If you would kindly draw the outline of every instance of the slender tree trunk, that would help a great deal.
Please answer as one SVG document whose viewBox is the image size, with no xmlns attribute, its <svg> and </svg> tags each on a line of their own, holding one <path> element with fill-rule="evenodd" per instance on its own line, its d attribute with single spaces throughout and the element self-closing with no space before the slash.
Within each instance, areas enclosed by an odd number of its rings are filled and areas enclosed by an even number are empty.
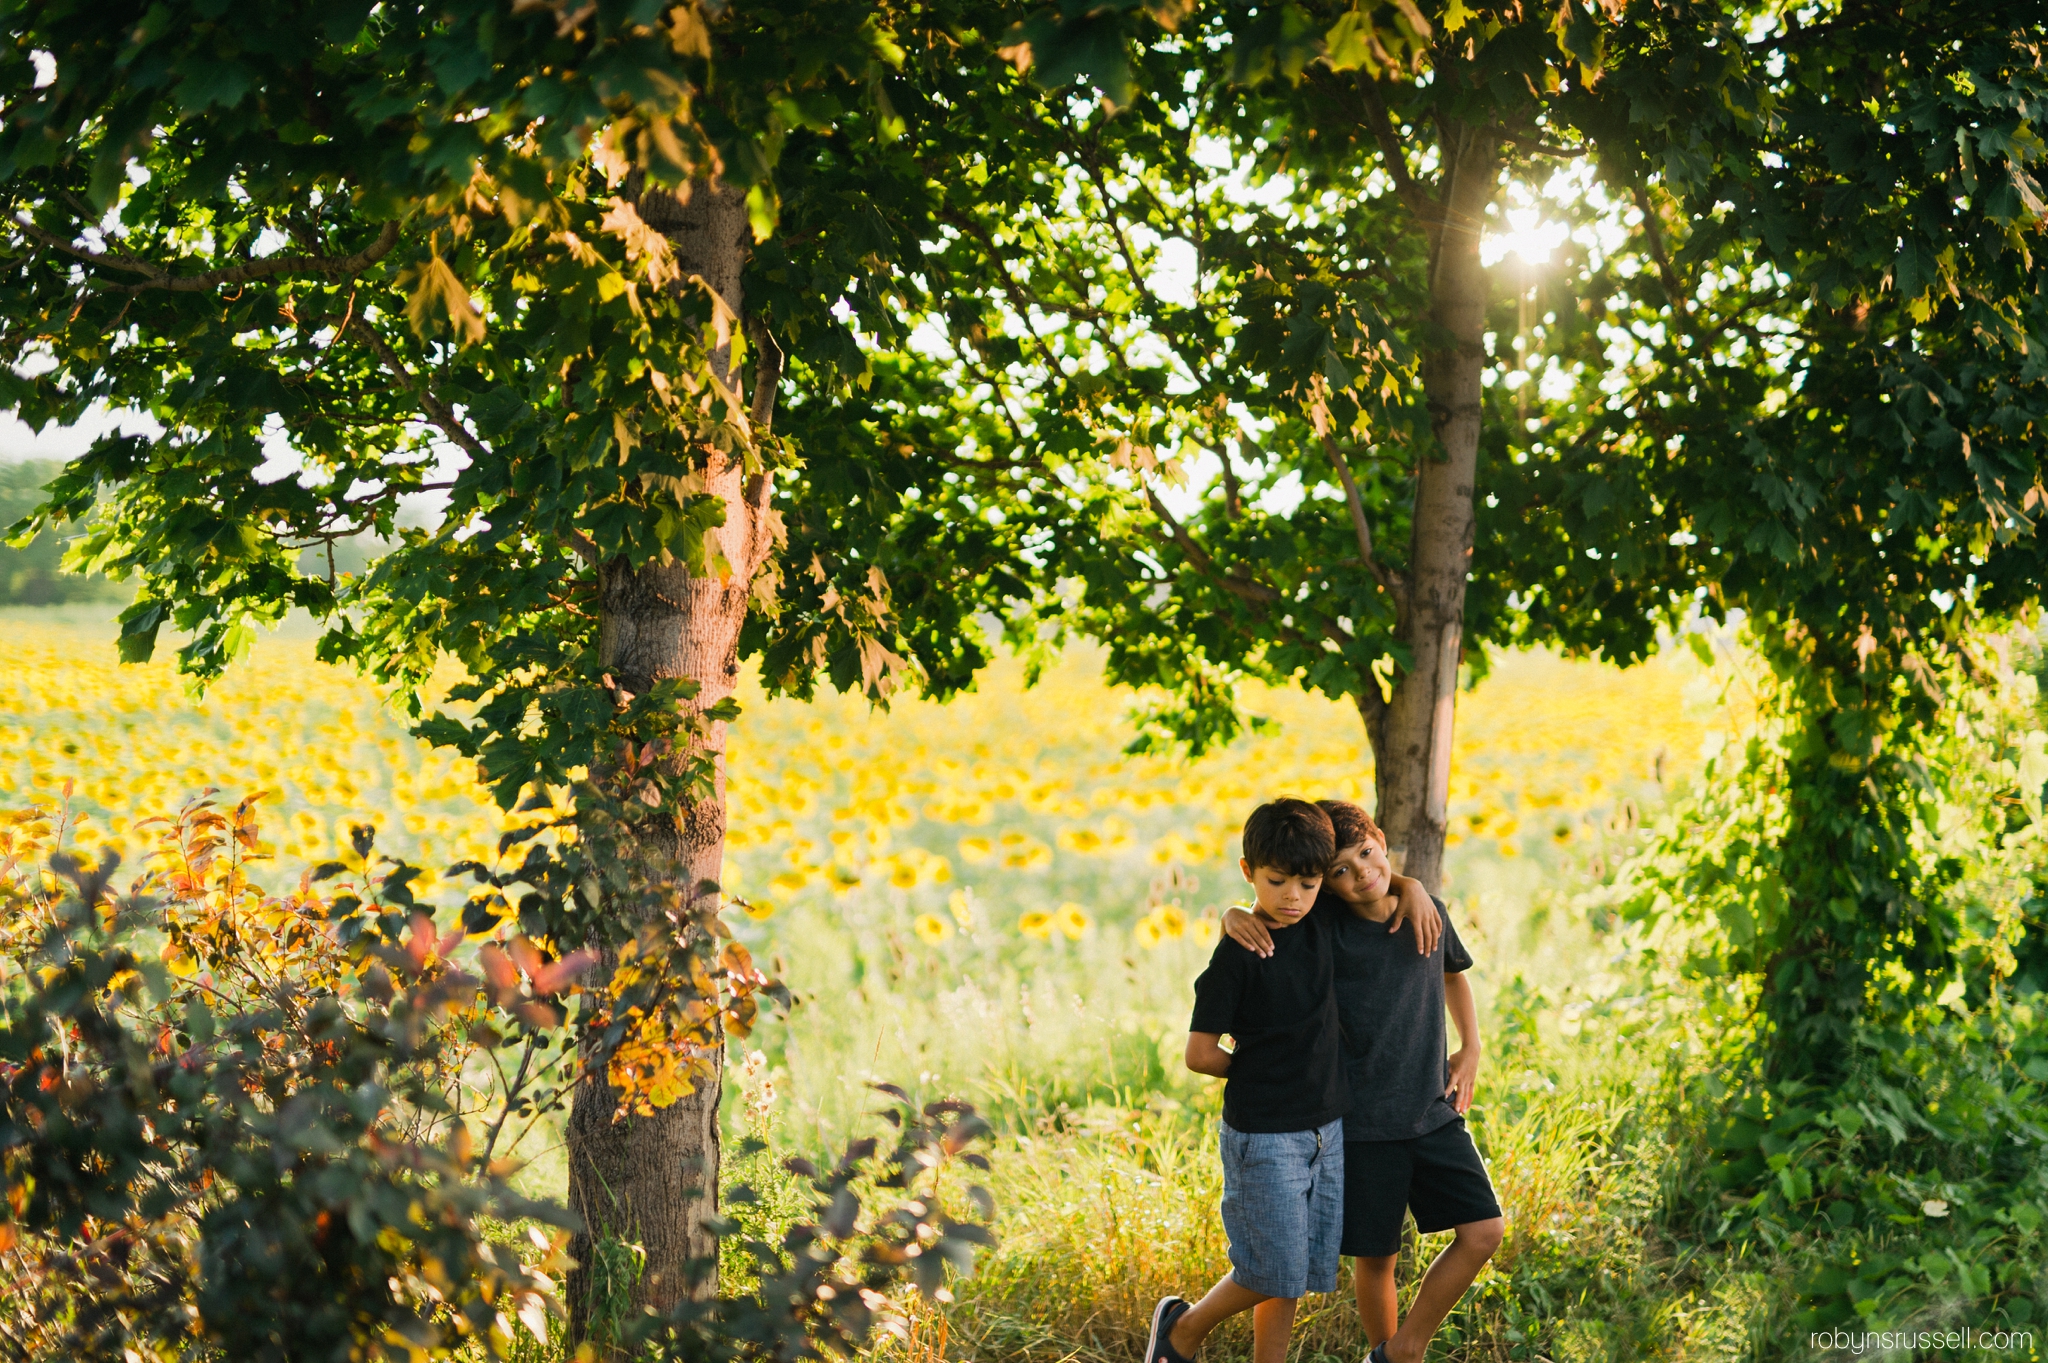
<svg viewBox="0 0 2048 1363">
<path fill-rule="evenodd" d="M 1456 691 L 1462 651 L 1463 612 L 1474 537 L 1474 489 L 1482 413 L 1486 280 L 1480 257 L 1482 215 L 1495 190 L 1497 148 L 1489 133 L 1448 122 L 1443 127 L 1444 165 L 1438 198 L 1442 216 L 1431 257 L 1431 320 L 1444 344 L 1425 355 L 1421 374 L 1438 450 L 1420 460 L 1401 631 L 1413 662 L 1382 707 L 1375 693 L 1361 704 L 1374 753 L 1379 819 L 1392 847 L 1405 849 L 1403 869 L 1435 892 L 1441 888 Z"/>
<path fill-rule="evenodd" d="M 604 1334 L 606 1320 L 622 1310 L 670 1306 L 690 1292 L 714 1293 L 716 1239 L 702 1223 L 717 1211 L 722 1054 L 712 1055 L 709 1082 L 654 1115 L 614 1118 L 618 1098 L 601 1079 L 578 1085 L 568 1125 L 571 1204 L 585 1222 L 570 1251 L 579 1264 L 567 1281 L 575 1339 Z M 726 523 L 716 534 L 733 576 L 695 576 L 680 562 L 632 569 L 623 559 L 599 567 L 601 662 L 619 686 L 638 695 L 663 678 L 692 678 L 701 688 L 690 704 L 701 711 L 731 694 L 738 674 L 737 650 L 752 574 L 763 557 L 762 531 L 768 515 L 766 480 L 713 452 L 706 466 L 707 492 L 725 501 Z M 737 315 L 742 307 L 740 280 L 750 237 L 741 196 L 698 183 L 687 196 L 657 191 L 640 198 L 642 219 L 670 238 L 688 290 L 701 277 Z M 690 887 L 722 880 L 725 821 L 724 724 L 712 724 L 706 738 L 717 776 L 712 797 L 677 809 L 645 844 L 650 874 L 686 874 Z M 731 381 L 729 347 L 713 357 L 722 378 Z"/>
</svg>

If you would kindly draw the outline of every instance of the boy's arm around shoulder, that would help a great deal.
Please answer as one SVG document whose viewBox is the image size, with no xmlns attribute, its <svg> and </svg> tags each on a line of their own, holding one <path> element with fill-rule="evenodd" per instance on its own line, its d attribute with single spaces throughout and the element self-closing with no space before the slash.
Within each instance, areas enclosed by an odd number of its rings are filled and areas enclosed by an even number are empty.
<svg viewBox="0 0 2048 1363">
<path fill-rule="evenodd" d="M 1274 949 L 1272 937 L 1265 924 L 1253 913 L 1239 906 L 1232 906 L 1223 910 L 1221 918 L 1222 934 L 1262 959 L 1272 957 Z"/>
<path fill-rule="evenodd" d="M 1444 920 L 1431 895 L 1419 880 L 1397 874 L 1390 878 L 1390 888 L 1397 894 L 1398 906 L 1389 921 L 1388 932 L 1398 932 L 1404 922 L 1413 922 L 1418 953 L 1427 957 L 1435 950 L 1443 934 Z"/>
</svg>

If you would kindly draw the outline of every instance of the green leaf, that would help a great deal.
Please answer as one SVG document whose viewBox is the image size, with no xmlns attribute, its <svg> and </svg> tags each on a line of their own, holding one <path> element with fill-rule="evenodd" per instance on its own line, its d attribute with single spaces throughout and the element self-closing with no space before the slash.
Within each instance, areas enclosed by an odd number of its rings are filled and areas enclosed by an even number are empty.
<svg viewBox="0 0 2048 1363">
<path fill-rule="evenodd" d="M 423 340 L 437 330 L 439 322 L 445 319 L 453 330 L 459 345 L 473 345 L 485 338 L 486 324 L 476 309 L 466 286 L 435 250 L 425 263 L 415 266 L 400 277 L 400 287 L 410 286 L 405 312 L 415 334 Z M 617 280 L 617 286 L 605 301 L 624 291 L 624 281 L 615 275 L 606 275 L 605 280 Z"/>
<path fill-rule="evenodd" d="M 772 186 L 764 182 L 756 184 L 749 189 L 746 198 L 749 221 L 756 243 L 765 242 L 773 235 L 780 215 L 780 201 Z"/>
<path fill-rule="evenodd" d="M 1369 16 L 1363 9 L 1353 8 L 1345 13 L 1325 36 L 1326 52 L 1331 69 L 1339 71 L 1363 69 L 1370 78 L 1378 79 L 1379 68 L 1372 55 L 1373 27 Z"/>
<path fill-rule="evenodd" d="M 167 614 L 164 603 L 140 599 L 120 614 L 121 629 L 117 642 L 118 655 L 124 663 L 141 663 L 149 661 L 153 655 L 158 632 Z"/>
<path fill-rule="evenodd" d="M 255 82 L 255 71 L 239 61 L 214 57 L 192 60 L 177 85 L 174 97 L 181 110 L 187 114 L 200 114 L 215 106 L 232 109 L 249 93 Z"/>
</svg>

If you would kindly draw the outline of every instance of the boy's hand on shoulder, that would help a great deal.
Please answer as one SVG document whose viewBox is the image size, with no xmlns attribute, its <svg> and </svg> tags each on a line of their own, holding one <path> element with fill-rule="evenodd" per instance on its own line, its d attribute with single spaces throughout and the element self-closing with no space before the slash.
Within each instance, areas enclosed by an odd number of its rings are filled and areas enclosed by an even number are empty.
<svg viewBox="0 0 2048 1363">
<path fill-rule="evenodd" d="M 1453 1103 L 1455 1111 L 1462 1117 L 1472 1105 L 1476 1088 L 1476 1078 L 1479 1066 L 1479 1053 L 1477 1047 L 1467 1045 L 1449 1058 L 1450 1080 L 1444 1095 Z"/>
<path fill-rule="evenodd" d="M 1261 958 L 1270 958 L 1273 954 L 1273 940 L 1265 924 L 1254 914 L 1240 907 L 1230 907 L 1225 910 L 1222 917 L 1222 929 L 1232 940 Z"/>
<path fill-rule="evenodd" d="M 1389 932 L 1398 932 L 1404 923 L 1413 922 L 1418 952 L 1426 957 L 1435 950 L 1442 937 L 1443 920 L 1432 899 L 1420 881 L 1413 878 L 1396 875 L 1390 881 L 1398 896 L 1398 905 L 1389 922 Z"/>
</svg>

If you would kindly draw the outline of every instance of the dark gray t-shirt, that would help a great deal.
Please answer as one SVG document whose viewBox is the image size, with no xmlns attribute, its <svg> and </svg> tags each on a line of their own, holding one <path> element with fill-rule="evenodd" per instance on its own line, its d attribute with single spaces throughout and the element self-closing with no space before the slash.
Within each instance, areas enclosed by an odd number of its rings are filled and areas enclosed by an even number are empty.
<svg viewBox="0 0 2048 1363">
<path fill-rule="evenodd" d="M 1456 1109 L 1444 1095 L 1449 1082 L 1443 976 L 1470 968 L 1472 961 L 1451 923 L 1442 901 L 1435 901 L 1443 920 L 1443 936 L 1430 956 L 1418 955 L 1412 923 L 1391 934 L 1385 922 L 1369 922 L 1326 892 L 1308 917 L 1326 919 L 1333 959 L 1334 989 L 1342 1031 L 1351 1102 L 1345 1113 L 1345 1140 L 1404 1140 L 1428 1134 L 1456 1119 Z"/>
</svg>

